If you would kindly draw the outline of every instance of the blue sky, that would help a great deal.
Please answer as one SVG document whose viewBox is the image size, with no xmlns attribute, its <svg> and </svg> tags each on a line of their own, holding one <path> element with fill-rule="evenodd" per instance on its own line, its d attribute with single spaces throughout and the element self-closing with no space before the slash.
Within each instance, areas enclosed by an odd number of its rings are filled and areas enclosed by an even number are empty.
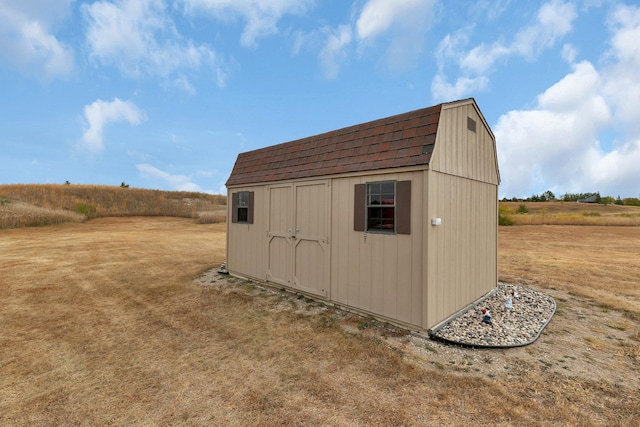
<svg viewBox="0 0 640 427">
<path fill-rule="evenodd" d="M 525 196 L 550 190 L 556 193 L 597 191 L 616 197 L 640 197 L 640 6 L 637 1 L 576 0 L 520 1 L 357 0 L 349 1 L 307 0 L 0 0 L 0 183 L 65 183 L 120 185 L 123 181 L 133 187 L 222 193 L 238 153 L 296 139 L 440 103 L 474 96 L 496 137 L 502 182 L 499 197 Z"/>
</svg>

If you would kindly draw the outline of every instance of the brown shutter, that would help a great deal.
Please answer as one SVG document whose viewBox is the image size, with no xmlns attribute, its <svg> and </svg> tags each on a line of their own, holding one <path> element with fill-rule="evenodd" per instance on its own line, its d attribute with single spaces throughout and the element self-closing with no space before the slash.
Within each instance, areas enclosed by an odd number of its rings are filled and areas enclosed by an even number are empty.
<svg viewBox="0 0 640 427">
<path fill-rule="evenodd" d="M 232 205 L 232 223 L 237 223 L 238 216 L 237 209 L 237 203 L 238 205 L 237 197 L 237 193 L 231 193 Z"/>
<path fill-rule="evenodd" d="M 365 206 L 366 188 L 366 184 L 356 184 L 354 191 L 354 231 L 365 231 Z"/>
<path fill-rule="evenodd" d="M 254 222 L 254 192 L 252 191 L 248 193 L 248 202 L 247 223 L 249 224 L 253 224 Z"/>
<path fill-rule="evenodd" d="M 398 181 L 396 185 L 396 230 L 397 234 L 410 234 L 411 216 L 411 181 Z"/>
</svg>

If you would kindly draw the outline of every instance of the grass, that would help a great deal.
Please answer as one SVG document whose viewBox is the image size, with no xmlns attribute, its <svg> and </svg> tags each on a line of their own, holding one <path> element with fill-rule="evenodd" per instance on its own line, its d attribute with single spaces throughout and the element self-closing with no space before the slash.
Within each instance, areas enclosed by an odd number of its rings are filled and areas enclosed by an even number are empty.
<svg viewBox="0 0 640 427">
<path fill-rule="evenodd" d="M 613 204 L 607 205 L 557 201 L 555 202 L 500 202 L 501 225 L 587 225 L 610 226 L 640 226 L 640 207 L 629 205 L 617 205 Z"/>
<path fill-rule="evenodd" d="M 176 192 L 97 185 L 14 184 L 12 185 L 0 185 L 0 229 L 52 225 L 64 222 L 79 222 L 93 218 L 120 216 L 169 216 L 193 218 L 204 224 L 226 222 L 226 196 L 192 192 Z"/>
<path fill-rule="evenodd" d="M 501 280 L 514 283 L 533 284 L 544 287 L 557 289 L 576 295 L 588 298 L 594 302 L 594 309 L 606 314 L 610 310 L 624 311 L 630 319 L 640 319 L 640 238 L 640 227 L 615 227 L 589 226 L 579 227 L 557 226 L 519 226 L 517 227 L 501 227 L 499 231 L 499 268 Z"/>
<path fill-rule="evenodd" d="M 0 231 L 0 298 L 3 303 L 0 315 L 0 425 L 170 425 L 179 426 L 202 425 L 467 425 L 471 423 L 534 425 L 631 425 L 640 415 L 639 393 L 609 382 L 579 381 L 558 374 L 537 371 L 523 361 L 504 375 L 479 376 L 464 369 L 454 371 L 441 362 L 417 364 L 403 352 L 363 330 L 341 328 L 336 311 L 297 301 L 313 313 L 277 309 L 283 301 L 279 295 L 248 284 L 231 288 L 198 285 L 193 279 L 224 260 L 225 224 L 198 224 L 194 218 L 103 218 L 81 223 Z M 576 273 L 561 275 L 547 260 L 565 256 L 564 251 L 573 247 L 573 258 L 585 258 L 578 248 L 587 234 L 568 234 L 559 228 L 549 235 L 543 228 L 511 227 L 500 234 L 501 272 L 526 270 L 534 278 L 544 270 L 560 287 L 565 277 L 576 287 L 585 282 Z M 637 282 L 639 259 L 628 257 L 607 267 L 611 280 L 591 284 L 589 293 L 635 296 L 627 282 Z M 613 241 L 622 247 L 640 236 L 607 228 L 610 234 L 598 235 L 603 242 Z M 540 262 L 530 259 L 547 239 L 555 240 L 555 251 Z M 580 264 L 580 275 L 599 274 L 600 265 Z M 611 298 L 610 309 L 629 309 L 624 299 Z M 624 348 L 630 358 L 638 358 L 637 345 Z M 486 352 L 483 362 L 494 366 L 492 354 Z"/>
<path fill-rule="evenodd" d="M 147 425 L 233 425 L 334 424 L 338 425 L 465 424 L 481 419 L 496 422 L 575 424 L 628 424 L 640 415 L 638 396 L 615 384 L 585 381 L 576 396 L 565 393 L 575 389 L 575 382 L 551 372 L 535 373 L 524 363 L 506 379 L 491 372 L 486 378 L 469 374 L 471 362 L 459 366 L 455 361 L 420 364 L 380 339 L 366 335 L 375 325 L 368 319 L 353 320 L 353 329 L 344 329 L 332 309 L 306 316 L 279 309 L 284 301 L 248 283 L 242 291 L 226 292 L 193 284 L 193 276 L 223 261 L 225 207 L 194 194 L 89 186 L 0 186 L 0 214 L 21 222 L 11 228 L 84 221 L 87 217 L 170 214 L 194 219 L 111 218 L 33 229 L 0 231 L 0 296 L 4 304 L 0 316 L 4 329 L 0 335 L 0 371 L 0 424 L 5 425 Z M 600 325 L 583 341 L 594 350 L 617 353 L 636 364 L 640 363 L 640 340 L 634 323 L 640 319 L 638 280 L 639 228 L 587 227 L 500 227 L 500 275 L 502 280 L 558 289 L 593 300 L 593 308 L 604 315 L 621 310 L 627 319 L 602 323 L 611 330 L 630 331 L 630 342 L 613 342 Z M 634 207 L 546 203 L 528 205 L 517 215 L 502 204 L 501 211 L 516 219 L 516 223 L 612 224 L 621 219 L 632 226 L 640 215 Z M 317 308 L 317 304 L 303 300 L 285 305 Z M 487 352 L 482 362 L 493 367 L 495 359 Z M 560 310 L 570 310 L 569 301 L 560 301 Z M 425 343 L 427 355 L 440 353 Z M 558 363 L 562 364 L 572 357 L 564 356 Z"/>
</svg>

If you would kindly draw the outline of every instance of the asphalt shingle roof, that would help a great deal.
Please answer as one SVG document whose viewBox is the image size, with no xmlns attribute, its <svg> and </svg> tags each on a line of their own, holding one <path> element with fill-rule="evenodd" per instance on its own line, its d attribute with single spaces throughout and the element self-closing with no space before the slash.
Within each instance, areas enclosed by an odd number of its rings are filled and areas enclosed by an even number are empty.
<svg viewBox="0 0 640 427">
<path fill-rule="evenodd" d="M 239 154 L 226 186 L 253 184 L 384 169 L 429 164 L 435 141 L 442 104 L 434 106 L 365 123 L 293 141 Z"/>
</svg>

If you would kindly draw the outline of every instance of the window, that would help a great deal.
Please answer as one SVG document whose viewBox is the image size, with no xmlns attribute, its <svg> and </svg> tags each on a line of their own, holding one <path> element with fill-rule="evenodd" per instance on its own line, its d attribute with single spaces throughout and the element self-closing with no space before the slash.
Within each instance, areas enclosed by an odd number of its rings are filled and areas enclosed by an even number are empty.
<svg viewBox="0 0 640 427">
<path fill-rule="evenodd" d="M 253 206 L 254 192 L 246 191 L 239 191 L 241 192 L 232 193 L 232 223 L 242 223 L 253 224 Z"/>
<path fill-rule="evenodd" d="M 248 204 L 249 200 L 248 192 L 244 191 L 237 193 L 238 197 L 237 212 L 237 222 L 246 223 L 248 219 Z"/>
<path fill-rule="evenodd" d="M 411 216 L 411 181 L 383 181 L 355 185 L 354 204 L 354 231 L 378 232 L 390 234 L 410 234 Z"/>
<path fill-rule="evenodd" d="M 367 231 L 372 231 L 395 232 L 396 186 L 396 182 L 378 182 L 376 183 L 368 183 L 366 191 L 366 217 Z"/>
</svg>

